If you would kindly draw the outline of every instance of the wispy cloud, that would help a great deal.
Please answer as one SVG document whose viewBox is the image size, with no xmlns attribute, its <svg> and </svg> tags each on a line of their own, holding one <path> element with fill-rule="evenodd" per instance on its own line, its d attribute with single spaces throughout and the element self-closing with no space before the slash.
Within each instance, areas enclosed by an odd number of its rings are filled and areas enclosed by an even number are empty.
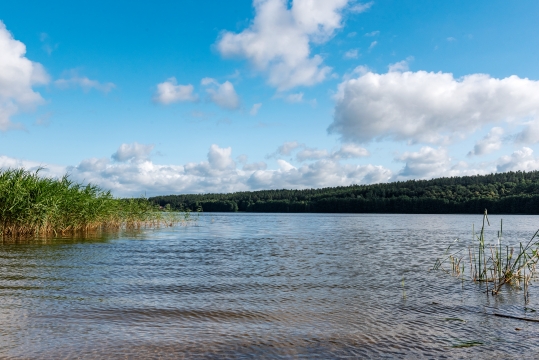
<svg viewBox="0 0 539 360">
<path fill-rule="evenodd" d="M 359 56 L 359 50 L 357 49 L 351 49 L 346 52 L 345 53 L 343 56 L 345 59 L 357 59 Z"/>
<path fill-rule="evenodd" d="M 251 116 L 256 116 L 262 105 L 262 103 L 255 103 L 257 104 L 253 104 L 253 105 L 249 113 L 250 113 Z"/>
<path fill-rule="evenodd" d="M 96 80 L 92 80 L 87 77 L 78 75 L 78 70 L 73 69 L 65 72 L 63 77 L 59 79 L 54 81 L 55 86 L 61 89 L 67 89 L 80 87 L 85 93 L 93 89 L 100 91 L 104 93 L 108 93 L 117 86 L 111 82 L 103 83 Z"/>
</svg>

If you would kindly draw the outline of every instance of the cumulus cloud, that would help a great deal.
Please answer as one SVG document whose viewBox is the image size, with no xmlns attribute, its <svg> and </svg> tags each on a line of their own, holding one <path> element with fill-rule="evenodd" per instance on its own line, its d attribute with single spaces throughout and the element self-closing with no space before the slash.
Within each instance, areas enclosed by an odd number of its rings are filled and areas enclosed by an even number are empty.
<svg viewBox="0 0 539 360">
<path fill-rule="evenodd" d="M 278 147 L 276 151 L 268 156 L 268 158 L 282 156 L 290 156 L 294 151 L 298 151 L 295 156 L 295 159 L 300 162 L 324 159 L 334 161 L 338 161 L 342 159 L 348 159 L 366 157 L 370 155 L 368 150 L 356 144 L 344 144 L 337 150 L 331 152 L 327 150 L 307 147 L 305 144 L 301 144 L 296 141 L 291 142 L 286 142 L 282 145 Z"/>
<path fill-rule="evenodd" d="M 399 181 L 414 179 L 428 179 L 440 177 L 463 176 L 467 176 L 481 174 L 486 174 L 495 171 L 495 167 L 488 163 L 477 164 L 473 166 L 463 161 L 453 163 L 451 158 L 448 153 L 447 149 L 442 147 L 434 148 L 428 146 L 424 146 L 418 152 L 407 152 L 395 158 L 396 161 L 405 163 L 404 167 L 396 174 L 392 178 L 392 180 Z"/>
<path fill-rule="evenodd" d="M 64 73 L 64 77 L 53 82 L 58 88 L 63 89 L 67 89 L 72 88 L 79 87 L 83 89 L 83 91 L 87 92 L 93 89 L 100 91 L 104 93 L 107 93 L 116 87 L 112 82 L 102 83 L 96 80 L 92 80 L 87 77 L 81 76 L 79 75 L 77 70 L 71 70 Z"/>
<path fill-rule="evenodd" d="M 469 152 L 468 156 L 488 154 L 500 149 L 502 145 L 502 136 L 504 132 L 503 128 L 498 127 L 494 127 L 484 138 L 480 140 L 475 144 L 474 149 Z"/>
<path fill-rule="evenodd" d="M 371 50 L 378 44 L 378 41 L 373 41 L 369 46 L 368 50 L 370 51 Z"/>
<path fill-rule="evenodd" d="M 117 196 L 139 196 L 143 194 L 149 196 L 162 194 L 187 193 L 228 192 L 267 189 L 290 188 L 298 189 L 357 184 L 367 184 L 387 181 L 391 176 L 391 171 L 381 166 L 340 164 L 337 160 L 323 159 L 297 167 L 281 159 L 277 159 L 278 169 L 267 169 L 267 164 L 263 162 L 247 163 L 240 169 L 232 158 L 232 151 L 230 147 L 222 148 L 214 144 L 209 148 L 207 161 L 182 165 L 158 165 L 149 160 L 115 162 L 105 158 L 100 159 L 94 158 L 82 160 L 77 166 L 64 168 L 75 180 L 94 183 L 111 190 Z M 59 177 L 64 173 L 58 171 Z M 245 155 L 242 160 L 248 161 Z"/>
<path fill-rule="evenodd" d="M 517 134 L 516 133 L 515 139 L 517 143 L 528 144 L 534 144 L 539 142 L 539 117 L 536 115 L 533 120 L 525 121 L 525 126 L 523 130 Z"/>
<path fill-rule="evenodd" d="M 221 84 L 214 79 L 210 78 L 203 78 L 201 81 L 201 85 L 209 87 L 205 90 L 209 94 L 210 100 L 223 109 L 232 110 L 238 109 L 240 105 L 240 100 L 234 88 L 233 84 L 227 81 Z"/>
<path fill-rule="evenodd" d="M 398 177 L 405 178 L 417 178 L 422 179 L 435 177 L 445 173 L 450 164 L 451 159 L 449 157 L 446 149 L 442 148 L 435 149 L 427 146 L 421 148 L 418 152 L 406 152 L 402 155 L 396 158 L 397 161 L 405 162 L 405 166 L 397 175 Z"/>
<path fill-rule="evenodd" d="M 198 100 L 198 96 L 194 92 L 194 88 L 192 84 L 184 85 L 178 85 L 175 77 L 171 77 L 164 82 L 157 84 L 157 90 L 153 97 L 154 101 L 163 104 L 167 105 L 172 103 L 181 102 L 194 102 Z"/>
<path fill-rule="evenodd" d="M 0 21 L 0 131 L 6 131 L 11 129 L 22 128 L 22 124 L 16 124 L 11 122 L 10 118 L 22 110 L 32 110 L 35 106 L 45 103 L 41 95 L 33 90 L 33 86 L 47 84 L 50 80 L 48 75 L 41 64 L 33 62 L 25 57 L 26 47 L 22 42 L 15 40 L 2 21 Z"/>
<path fill-rule="evenodd" d="M 256 15 L 250 26 L 239 34 L 227 31 L 223 32 L 217 44 L 218 51 L 225 57 L 239 57 L 247 59 L 257 70 L 267 73 L 269 84 L 276 87 L 280 90 L 285 90 L 298 86 L 310 86 L 321 82 L 326 79 L 331 72 L 331 68 L 322 64 L 324 59 L 319 55 L 311 56 L 311 43 L 323 43 L 329 40 L 337 29 L 342 28 L 342 13 L 348 4 L 348 0 L 294 0 L 289 9 L 287 0 L 255 0 L 254 4 Z M 357 5 L 355 9 L 359 12 L 369 7 L 365 4 Z"/>
<path fill-rule="evenodd" d="M 403 140 L 413 143 L 439 143 L 467 135 L 487 124 L 528 119 L 539 119 L 539 82 L 515 76 L 499 79 L 483 74 L 474 74 L 455 79 L 451 73 L 417 71 L 391 71 L 385 74 L 379 74 L 363 69 L 358 77 L 345 79 L 339 86 L 335 98 L 334 120 L 328 129 L 330 133 L 339 133 L 344 141 L 359 142 L 387 139 L 394 140 Z"/>
<path fill-rule="evenodd" d="M 344 164 L 339 161 L 347 153 L 357 157 L 365 155 L 362 149 L 353 144 L 331 153 L 322 151 L 322 156 L 318 156 L 313 148 L 312 162 L 301 164 L 296 166 L 282 159 L 277 159 L 277 169 L 269 169 L 265 162 L 247 163 L 247 157 L 243 155 L 237 158 L 244 166 L 240 169 L 232 158 L 232 149 L 214 144 L 209 149 L 206 161 L 181 165 L 157 165 L 149 159 L 149 148 L 142 149 L 132 145 L 121 147 L 116 153 L 123 161 L 114 161 L 109 158 L 91 158 L 82 160 L 78 165 L 66 167 L 0 156 L 0 168 L 14 168 L 23 167 L 33 170 L 44 166 L 43 175 L 56 177 L 60 177 L 67 172 L 74 180 L 96 184 L 106 189 L 111 189 L 116 196 L 148 196 L 179 193 L 193 193 L 226 192 L 286 188 L 295 189 L 377 183 L 398 180 L 425 179 L 443 176 L 456 176 L 482 174 L 498 171 L 535 170 L 539 169 L 539 159 L 533 156 L 533 152 L 530 148 L 524 147 L 510 155 L 503 156 L 494 164 L 482 164 L 478 167 L 473 167 L 463 161 L 453 164 L 447 150 L 441 147 L 435 148 L 426 146 L 415 152 L 406 152 L 394 159 L 405 164 L 402 170 L 394 174 L 388 169 L 382 166 L 370 165 Z"/>
<path fill-rule="evenodd" d="M 496 168 L 498 172 L 517 171 L 519 170 L 524 171 L 530 171 L 539 170 L 539 159 L 533 156 L 533 150 L 528 147 L 523 147 L 522 149 L 515 151 L 510 155 L 502 156 L 499 160 Z"/>
<path fill-rule="evenodd" d="M 253 116 L 256 116 L 258 112 L 262 105 L 262 103 L 256 103 L 255 105 L 254 103 L 249 113 Z"/>
<path fill-rule="evenodd" d="M 134 161 L 140 161 L 147 160 L 151 152 L 154 148 L 153 144 L 146 145 L 135 142 L 131 144 L 122 144 L 116 152 L 111 156 L 114 160 L 119 162 Z"/>
<path fill-rule="evenodd" d="M 391 176 L 391 171 L 381 166 L 365 165 L 344 165 L 334 161 L 328 160 L 320 160 L 313 163 L 304 165 L 297 168 L 283 161 L 279 170 L 256 171 L 247 179 L 247 184 L 253 189 L 282 188 L 306 188 L 317 187 L 344 186 L 352 184 L 369 184 L 374 183 L 387 182 Z"/>
</svg>

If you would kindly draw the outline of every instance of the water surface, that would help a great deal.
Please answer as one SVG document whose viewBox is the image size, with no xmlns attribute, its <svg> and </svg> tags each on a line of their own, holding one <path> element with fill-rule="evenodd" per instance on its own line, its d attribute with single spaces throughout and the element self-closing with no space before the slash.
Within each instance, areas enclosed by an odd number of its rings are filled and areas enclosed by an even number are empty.
<svg viewBox="0 0 539 360">
<path fill-rule="evenodd" d="M 438 272 L 429 271 L 435 260 L 456 237 L 466 244 L 471 238 L 472 223 L 480 224 L 482 216 L 456 215 L 299 214 L 207 214 L 193 226 L 97 235 L 82 239 L 69 237 L 0 243 L 0 358 L 223 358 L 343 358 L 352 357 L 401 358 L 533 358 L 539 356 L 539 324 L 492 316 L 494 312 L 539 319 L 539 290 L 531 286 L 529 303 L 525 305 L 521 289 L 508 289 L 496 297 L 488 296 L 482 287 L 460 281 Z M 504 216 L 504 242 L 527 241 L 539 227 L 539 216 Z M 500 217 L 492 216 L 487 238 L 494 240 Z M 461 347 L 469 341 L 477 342 L 477 346 Z"/>
</svg>

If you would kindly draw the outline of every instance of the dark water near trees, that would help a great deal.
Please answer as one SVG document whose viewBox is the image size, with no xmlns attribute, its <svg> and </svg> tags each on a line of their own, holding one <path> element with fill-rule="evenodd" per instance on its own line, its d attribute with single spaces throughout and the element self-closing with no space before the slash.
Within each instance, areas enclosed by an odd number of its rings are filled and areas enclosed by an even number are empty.
<svg viewBox="0 0 539 360">
<path fill-rule="evenodd" d="M 85 239 L 38 239 L 20 242 L 4 241 L 0 246 L 0 358 L 7 358 L 297 358 L 342 358 L 346 357 L 409 358 L 533 358 L 539 356 L 539 324 L 492 316 L 493 312 L 539 319 L 539 284 L 531 286 L 529 303 L 525 305 L 521 289 L 506 289 L 498 297 L 487 296 L 481 286 L 462 282 L 440 272 L 427 271 L 450 242 L 459 237 L 465 242 L 471 240 L 471 223 L 480 224 L 481 215 L 415 215 L 237 214 L 203 214 L 196 226 L 96 236 Z M 539 216 L 509 216 L 504 217 L 504 242 L 527 241 L 539 227 Z M 500 217 L 492 216 L 487 239 L 494 240 Z M 470 341 L 477 342 L 475 347 L 458 347 Z M 403 299 L 402 277 L 407 295 Z"/>
</svg>

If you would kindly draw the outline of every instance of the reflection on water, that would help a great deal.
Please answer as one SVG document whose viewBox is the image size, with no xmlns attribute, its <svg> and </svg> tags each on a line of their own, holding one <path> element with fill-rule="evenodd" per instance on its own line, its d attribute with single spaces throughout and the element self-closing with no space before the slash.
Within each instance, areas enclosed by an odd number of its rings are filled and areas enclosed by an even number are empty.
<svg viewBox="0 0 539 360">
<path fill-rule="evenodd" d="M 493 311 L 539 319 L 539 293 L 533 285 L 530 291 L 530 301 L 525 307 L 522 291 L 510 288 L 497 297 L 486 296 L 483 288 L 428 270 L 449 243 L 458 237 L 465 243 L 471 238 L 471 224 L 481 222 L 481 216 L 420 215 L 232 214 L 203 214 L 197 226 L 126 232 L 88 234 L 87 238 L 73 237 L 46 238 L 0 242 L 0 358 L 122 358 L 235 357 L 258 358 L 288 357 L 323 358 L 356 357 L 435 357 L 532 358 L 538 355 L 539 324 L 492 316 Z M 539 226 L 539 216 L 504 216 L 504 241 L 528 240 Z M 488 229 L 487 238 L 495 239 L 497 227 Z M 499 218 L 491 216 L 491 223 L 499 222 Z M 403 297 L 402 278 L 407 297 Z"/>
</svg>

